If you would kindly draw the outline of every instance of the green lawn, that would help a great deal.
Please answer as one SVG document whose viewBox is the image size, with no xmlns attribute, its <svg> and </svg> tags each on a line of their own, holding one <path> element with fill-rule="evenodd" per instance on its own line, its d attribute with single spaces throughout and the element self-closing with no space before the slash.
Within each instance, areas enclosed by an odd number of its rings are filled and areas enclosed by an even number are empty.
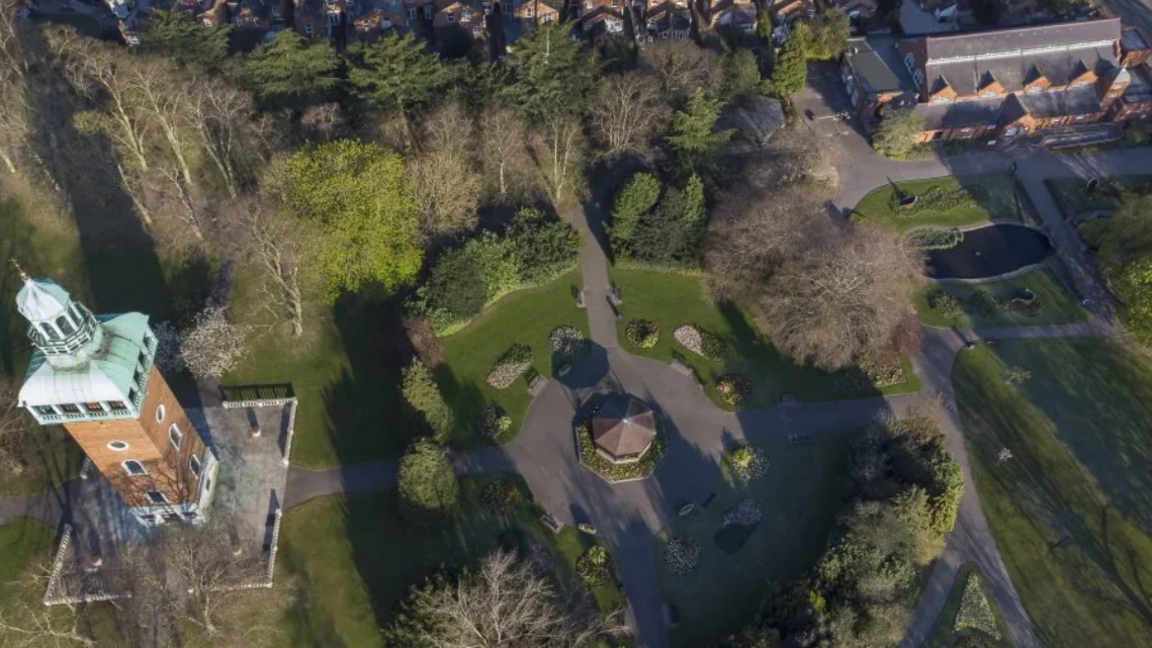
<svg viewBox="0 0 1152 648">
<path fill-rule="evenodd" d="M 954 176 L 896 183 L 903 192 L 922 197 L 930 191 L 960 192 L 957 207 L 939 211 L 922 208 L 909 212 L 895 206 L 895 189 L 890 185 L 881 186 L 866 195 L 856 207 L 853 219 L 878 224 L 882 227 L 901 231 L 920 226 L 932 226 L 951 227 L 977 224 L 993 220 L 1023 220 L 1015 198 L 1015 181 L 1008 173 L 971 176 Z"/>
<path fill-rule="evenodd" d="M 824 551 L 841 500 L 846 457 L 845 434 L 830 432 L 814 435 L 810 444 L 792 446 L 779 434 L 755 444 L 766 452 L 771 464 L 767 475 L 749 483 L 738 481 L 723 462 L 715 491 L 717 495 L 706 509 L 698 508 L 686 517 L 676 519 L 661 536 L 690 536 L 701 549 L 700 566 L 689 575 L 673 575 L 663 566 L 663 539 L 657 540 L 654 551 L 663 597 L 677 607 L 680 623 L 669 635 L 674 646 L 688 648 L 710 645 L 739 630 L 753 618 L 771 583 L 787 583 L 806 575 Z M 720 529 L 723 514 L 746 497 L 760 502 L 765 517 L 737 552 L 730 554 L 719 548 L 713 538 Z"/>
<path fill-rule="evenodd" d="M 1152 633 L 1152 605 L 1146 593 L 1152 578 L 1152 422 L 1152 362 L 1109 342 L 1093 340 L 1003 341 L 960 354 L 954 373 L 954 383 L 980 498 L 1005 564 L 1042 641 L 1049 648 L 1146 645 Z M 1006 385 L 1002 377 L 1008 367 L 1022 367 L 1032 376 L 1019 386 Z M 1002 447 L 1014 456 L 1003 463 L 996 461 Z"/>
<path fill-rule="evenodd" d="M 1046 184 L 1056 201 L 1060 203 L 1069 216 L 1092 211 L 1118 208 L 1126 194 L 1143 194 L 1152 193 L 1152 176 L 1141 175 L 1101 178 L 1098 188 L 1090 193 L 1087 189 L 1087 179 L 1081 178 L 1055 179 L 1045 180 Z"/>
<path fill-rule="evenodd" d="M 970 635 L 983 639 L 998 648 L 1012 648 L 1013 644 L 1001 612 L 995 601 L 982 583 L 982 589 L 995 618 L 1000 637 L 999 641 L 987 634 L 975 629 L 966 628 L 957 632 L 955 625 L 965 588 L 970 578 L 981 573 L 978 567 L 972 562 L 960 568 L 947 602 L 932 633 L 925 643 L 923 648 L 951 648 L 959 640 Z"/>
<path fill-rule="evenodd" d="M 580 284 L 579 270 L 575 270 L 543 286 L 518 292 L 506 297 L 490 307 L 465 328 L 440 340 L 447 361 L 435 370 L 435 376 L 445 398 L 454 409 L 457 426 L 453 440 L 454 445 L 468 447 L 487 444 L 488 440 L 475 433 L 475 422 L 479 413 L 485 406 L 496 403 L 505 409 L 513 420 L 507 439 L 519 430 L 531 400 L 527 390 L 528 382 L 525 376 L 506 389 L 497 390 L 486 383 L 486 379 L 496 360 L 514 343 L 528 344 L 534 350 L 534 369 L 545 377 L 553 376 L 552 352 L 548 338 L 552 330 L 561 325 L 572 325 L 588 335 L 587 316 L 576 305 L 572 287 Z"/>
<path fill-rule="evenodd" d="M 921 288 L 915 296 L 914 305 L 920 321 L 931 326 L 969 328 L 977 327 L 1055 325 L 1082 322 L 1088 318 L 1088 313 L 1064 287 L 1053 273 L 1046 269 L 1037 269 L 1012 279 L 978 284 L 928 284 Z M 976 289 L 983 289 L 1002 299 L 1010 299 L 1018 296 L 1027 288 L 1035 293 L 1040 311 L 1033 314 L 1004 309 L 989 317 L 966 312 L 958 321 L 944 317 L 930 308 L 930 298 L 942 291 L 954 295 L 963 303 Z"/>
<path fill-rule="evenodd" d="M 620 287 L 624 303 L 621 308 L 623 317 L 618 323 L 617 334 L 621 344 L 631 353 L 670 362 L 677 357 L 696 370 L 706 385 L 708 394 L 717 405 L 725 409 L 733 409 L 721 400 L 715 389 L 716 377 L 733 372 L 747 376 L 753 382 L 753 395 L 748 407 L 769 407 L 778 404 L 781 394 L 794 394 L 802 401 L 818 401 L 887 393 L 898 393 L 918 390 L 919 384 L 908 363 L 903 364 L 907 382 L 880 388 L 848 381 L 849 372 L 836 376 L 805 366 L 799 366 L 782 354 L 758 330 L 747 313 L 731 303 L 714 303 L 706 294 L 700 278 L 687 275 L 617 268 L 613 272 L 614 281 Z M 673 331 L 683 324 L 694 324 L 723 338 L 729 346 L 729 358 L 724 360 L 708 359 L 692 353 L 674 341 Z M 652 349 L 639 349 L 628 343 L 625 334 L 626 323 L 633 318 L 653 320 L 661 329 L 660 341 Z"/>
<path fill-rule="evenodd" d="M 398 605 L 413 587 L 442 570 L 450 572 L 475 565 L 484 556 L 517 532 L 546 545 L 558 542 L 560 559 L 556 563 L 557 580 L 565 587 L 575 582 L 571 567 L 584 540 L 568 530 L 557 539 L 538 522 L 535 506 L 527 501 L 512 517 L 491 516 L 479 506 L 479 492 L 491 477 L 461 479 L 461 500 L 454 514 L 437 524 L 417 525 L 401 516 L 396 491 L 318 498 L 287 511 L 283 521 L 278 578 L 298 577 L 303 588 L 300 603 L 284 620 L 293 646 L 356 647 L 382 646 L 381 629 L 394 621 Z M 598 603 L 615 606 L 621 602 L 602 591 L 596 591 Z"/>
</svg>

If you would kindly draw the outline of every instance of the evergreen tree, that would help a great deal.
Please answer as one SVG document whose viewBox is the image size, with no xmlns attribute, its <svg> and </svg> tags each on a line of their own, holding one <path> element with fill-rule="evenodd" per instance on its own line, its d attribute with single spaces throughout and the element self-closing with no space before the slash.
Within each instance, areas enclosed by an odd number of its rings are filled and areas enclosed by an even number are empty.
<svg viewBox="0 0 1152 648">
<path fill-rule="evenodd" d="M 403 112 L 428 104 L 433 97 L 441 94 L 442 89 L 451 79 L 451 72 L 442 65 L 437 55 L 424 53 L 424 44 L 410 33 L 402 36 L 394 34 L 383 37 L 371 44 L 358 43 L 351 50 L 353 64 L 347 73 L 355 95 L 374 109 L 383 111 L 396 110 Z"/>
<path fill-rule="evenodd" d="M 298 109 L 326 100 L 339 84 L 336 74 L 340 64 L 338 56 L 327 39 L 310 42 L 292 30 L 281 30 L 272 41 L 261 46 L 254 51 L 239 72 L 241 78 L 266 108 L 285 108 Z"/>
<path fill-rule="evenodd" d="M 185 65 L 196 64 L 209 68 L 214 68 L 220 64 L 228 54 L 228 44 L 232 26 L 212 27 L 206 26 L 175 12 L 163 10 L 155 10 L 152 14 L 141 34 L 140 51 L 159 54 L 172 58 Z"/>
<path fill-rule="evenodd" d="M 669 188 L 655 209 L 642 216 L 636 230 L 634 238 L 635 256 L 653 264 L 672 267 L 699 267 L 701 243 L 705 227 L 705 200 L 703 183 L 699 176 L 692 175 L 683 188 Z"/>
<path fill-rule="evenodd" d="M 894 159 L 903 159 L 916 147 L 916 139 L 925 129 L 925 118 L 913 108 L 901 109 L 886 107 L 881 112 L 881 120 L 877 129 L 873 136 L 873 147 L 878 153 Z"/>
<path fill-rule="evenodd" d="M 820 11 L 809 23 L 800 23 L 796 33 L 804 33 L 802 40 L 805 44 L 808 59 L 829 60 L 838 58 L 847 49 L 847 41 L 850 36 L 850 26 L 846 14 L 836 8 Z"/>
<path fill-rule="evenodd" d="M 758 37 L 762 43 L 770 48 L 774 45 L 773 26 L 770 13 L 762 8 L 757 10 L 757 21 L 756 32 Z"/>
<path fill-rule="evenodd" d="M 677 167 L 681 172 L 699 173 L 711 171 L 718 165 L 723 146 L 731 137 L 732 131 L 713 131 L 714 126 L 720 115 L 722 104 L 719 100 L 710 99 L 701 88 L 697 88 L 689 98 L 686 111 L 677 111 L 674 116 L 671 129 L 666 138 L 673 150 Z"/>
<path fill-rule="evenodd" d="M 723 75 L 721 87 L 722 96 L 727 101 L 738 100 L 760 92 L 762 80 L 756 56 L 749 50 L 743 48 L 725 53 L 721 62 L 721 67 Z"/>
<path fill-rule="evenodd" d="M 420 439 L 413 443 L 400 461 L 398 481 L 398 489 L 402 505 L 406 510 L 419 516 L 430 514 L 442 514 L 455 507 L 458 499 L 459 486 L 454 471 L 443 450 L 427 439 Z"/>
<path fill-rule="evenodd" d="M 442 395 L 428 367 L 418 359 L 414 359 L 411 365 L 405 368 L 402 375 L 402 392 L 409 405 L 422 414 L 425 420 L 433 430 L 437 440 L 444 441 L 451 431 L 453 420 L 452 412 Z"/>
<path fill-rule="evenodd" d="M 649 173 L 638 172 L 633 175 L 617 194 L 612 213 L 612 223 L 607 227 L 612 253 L 617 259 L 628 258 L 633 254 L 632 244 L 636 229 L 642 216 L 650 212 L 659 199 L 661 188 L 659 180 Z"/>
<path fill-rule="evenodd" d="M 552 22 L 518 39 L 516 52 L 510 57 L 508 63 L 515 75 L 515 82 L 506 90 L 511 99 L 527 116 L 538 119 L 569 115 L 582 115 L 587 108 L 594 90 L 595 64 L 593 60 L 580 52 L 581 42 L 569 36 L 569 25 Z"/>
<path fill-rule="evenodd" d="M 805 38 L 794 32 L 785 43 L 778 58 L 771 77 L 773 85 L 780 94 L 785 96 L 797 94 L 802 90 L 806 82 L 807 66 L 807 55 Z"/>
<path fill-rule="evenodd" d="M 333 300 L 342 292 L 374 287 L 393 292 L 411 283 L 421 268 L 424 254 L 418 244 L 419 210 L 401 156 L 375 145 L 351 140 L 340 140 L 295 153 L 288 161 L 289 204 L 298 216 L 317 227 L 320 238 L 320 264 L 329 300 Z"/>
</svg>

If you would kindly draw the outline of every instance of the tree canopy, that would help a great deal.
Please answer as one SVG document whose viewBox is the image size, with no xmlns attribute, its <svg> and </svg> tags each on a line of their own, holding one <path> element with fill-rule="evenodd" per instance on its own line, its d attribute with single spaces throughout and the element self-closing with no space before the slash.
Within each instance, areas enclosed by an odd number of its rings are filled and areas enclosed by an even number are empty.
<svg viewBox="0 0 1152 648">
<path fill-rule="evenodd" d="M 402 504 L 412 513 L 417 515 L 442 514 L 456 506 L 459 492 L 459 486 L 452 466 L 442 449 L 428 439 L 419 439 L 410 446 L 400 462 L 398 481 L 398 489 Z"/>
<path fill-rule="evenodd" d="M 193 21 L 178 13 L 165 10 L 156 10 L 151 15 L 141 35 L 140 49 L 144 52 L 161 54 L 172 58 L 183 64 L 197 64 L 209 68 L 215 68 L 224 60 L 228 53 L 231 25 L 219 27 L 210 27 Z"/>
<path fill-rule="evenodd" d="M 424 53 L 425 45 L 412 34 L 403 35 L 389 34 L 372 43 L 358 43 L 351 48 L 353 64 L 348 71 L 348 77 L 355 95 L 371 107 L 380 110 L 398 110 L 402 112 L 427 104 L 433 96 L 438 95 L 451 78 L 451 74 L 441 63 L 437 55 Z"/>
<path fill-rule="evenodd" d="M 523 112 L 534 119 L 583 114 L 593 94 L 595 79 L 595 62 L 581 51 L 580 41 L 569 37 L 567 25 L 553 22 L 541 26 L 519 38 L 515 53 L 507 60 L 516 80 L 507 89 L 508 95 Z"/>
<path fill-rule="evenodd" d="M 714 127 L 720 115 L 722 105 L 720 101 L 709 98 L 703 89 L 697 88 L 689 98 L 686 110 L 674 113 L 671 129 L 666 138 L 674 152 L 677 168 L 683 172 L 692 173 L 706 173 L 712 171 L 719 163 L 723 147 L 732 136 L 732 131 L 714 131 Z"/>
<path fill-rule="evenodd" d="M 793 95 L 799 93 L 805 85 L 807 72 L 807 42 L 803 36 L 793 33 L 785 43 L 780 54 L 776 60 L 771 79 L 776 90 L 783 95 Z"/>
<path fill-rule="evenodd" d="M 925 118 L 913 108 L 897 108 L 886 106 L 881 110 L 881 120 L 873 136 L 873 146 L 878 153 L 894 159 L 902 159 L 913 151 L 917 143 L 917 137 L 924 131 L 926 124 Z"/>
<path fill-rule="evenodd" d="M 650 173 L 639 172 L 634 174 L 616 195 L 612 213 L 612 221 L 608 228 L 610 243 L 613 254 L 618 258 L 628 258 L 634 253 L 632 245 L 636 230 L 642 216 L 654 208 L 660 196 L 661 190 L 660 181 Z"/>
<path fill-rule="evenodd" d="M 311 104 L 325 101 L 340 83 L 337 74 L 341 60 L 327 39 L 309 41 L 289 28 L 279 32 L 273 40 L 258 47 L 249 57 L 239 72 L 240 77 L 265 107 L 299 109 Z"/>
<path fill-rule="evenodd" d="M 315 224 L 322 239 L 319 262 L 325 279 L 328 299 L 333 300 L 343 291 L 354 292 L 363 288 L 379 288 L 391 293 L 415 280 L 422 263 L 424 253 L 418 245 L 419 211 L 401 156 L 375 145 L 352 140 L 339 140 L 295 153 L 288 161 L 289 203 L 297 215 Z"/>
</svg>

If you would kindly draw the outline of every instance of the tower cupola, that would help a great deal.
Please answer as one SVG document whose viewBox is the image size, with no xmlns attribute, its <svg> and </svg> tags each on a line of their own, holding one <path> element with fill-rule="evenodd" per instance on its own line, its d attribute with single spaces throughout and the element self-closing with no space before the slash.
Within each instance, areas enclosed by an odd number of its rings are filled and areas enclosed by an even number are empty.
<svg viewBox="0 0 1152 648">
<path fill-rule="evenodd" d="M 42 351 L 48 363 L 59 368 L 68 368 L 81 366 L 100 350 L 103 340 L 102 330 L 94 316 L 82 304 L 73 301 L 68 292 L 50 279 L 33 279 L 20 270 L 23 285 L 16 298 L 17 309 L 30 323 L 28 334 L 35 347 Z"/>
</svg>

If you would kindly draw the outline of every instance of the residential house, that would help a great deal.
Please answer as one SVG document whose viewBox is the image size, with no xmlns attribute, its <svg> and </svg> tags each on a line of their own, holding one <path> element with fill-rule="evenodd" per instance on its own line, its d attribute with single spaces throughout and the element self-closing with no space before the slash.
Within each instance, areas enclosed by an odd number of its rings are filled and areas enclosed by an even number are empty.
<svg viewBox="0 0 1152 648">
<path fill-rule="evenodd" d="M 797 18 L 805 16 L 810 17 L 815 14 L 815 4 L 813 0 L 769 0 L 768 5 L 773 18 L 773 24 L 778 25 L 785 23 L 790 23 Z"/>
<path fill-rule="evenodd" d="M 895 100 L 900 105 L 914 105 L 927 122 L 921 140 L 1000 136 L 1007 137 L 1059 127 L 1073 127 L 1113 119 L 1133 77 L 1120 64 L 1122 32 L 1119 18 L 895 39 L 881 38 L 852 39 L 840 73 L 867 129 L 875 126 L 878 107 Z M 1144 54 L 1139 49 L 1132 49 L 1133 60 Z"/>
<path fill-rule="evenodd" d="M 1118 93 L 1118 100 L 1111 104 L 1113 112 L 1112 120 L 1118 122 L 1126 122 L 1134 120 L 1146 120 L 1152 118 L 1152 69 L 1147 64 L 1132 68 L 1126 68 L 1120 71 L 1113 86 L 1108 91 Z"/>
<path fill-rule="evenodd" d="M 371 41 L 386 33 L 394 31 L 400 33 L 407 32 L 410 15 L 415 18 L 415 9 L 410 13 L 403 3 L 398 1 L 380 3 L 373 7 L 363 14 L 355 18 L 351 22 L 353 34 L 358 38 Z"/>
<path fill-rule="evenodd" d="M 437 29 L 445 29 L 458 28 L 464 30 L 476 39 L 483 38 L 485 33 L 484 19 L 488 9 L 481 4 L 472 0 L 436 0 L 436 10 L 433 20 L 433 26 Z"/>
<path fill-rule="evenodd" d="M 215 0 L 215 2 L 197 16 L 197 20 L 207 27 L 218 27 L 229 23 L 231 15 L 227 0 Z"/>
<path fill-rule="evenodd" d="M 274 6 L 269 0 L 240 0 L 236 7 L 231 10 L 232 22 L 237 29 L 252 29 L 266 32 L 274 28 L 274 14 L 278 15 L 278 6 Z"/>
<path fill-rule="evenodd" d="M 599 33 L 620 34 L 624 33 L 624 0 L 574 0 L 578 3 L 577 10 L 583 31 L 592 35 L 598 35 Z"/>
<path fill-rule="evenodd" d="M 309 38 L 327 38 L 337 40 L 343 40 L 347 17 L 356 12 L 356 0 L 295 0 L 294 15 L 294 27 L 297 32 Z"/>
<path fill-rule="evenodd" d="M 687 7 L 677 4 L 676 0 L 666 0 L 648 9 L 645 13 L 645 27 L 649 38 L 678 40 L 688 38 L 690 34 L 692 20 L 690 12 Z"/>
<path fill-rule="evenodd" d="M 757 8 L 752 0 L 710 0 L 708 7 L 708 22 L 714 28 L 724 28 L 742 33 L 754 33 L 757 22 Z M 681 0 L 677 3 L 681 6 L 687 5 Z"/>
</svg>

